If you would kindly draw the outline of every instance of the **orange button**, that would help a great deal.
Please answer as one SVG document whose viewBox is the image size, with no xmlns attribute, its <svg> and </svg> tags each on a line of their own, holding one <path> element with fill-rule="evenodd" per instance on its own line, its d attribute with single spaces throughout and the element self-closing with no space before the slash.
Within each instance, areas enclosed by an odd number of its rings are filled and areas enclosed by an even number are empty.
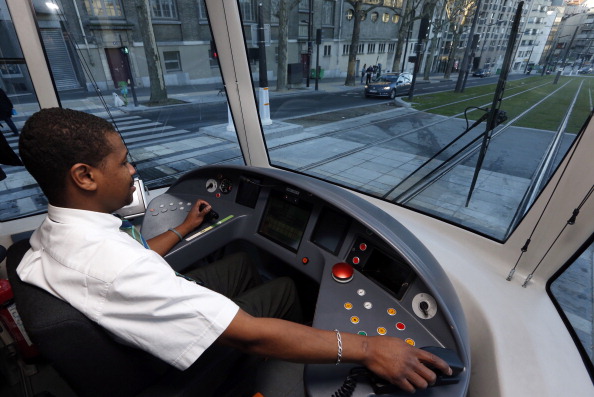
<svg viewBox="0 0 594 397">
<path fill-rule="evenodd" d="M 348 310 L 351 310 L 353 307 L 352 303 L 348 302 L 347 301 L 344 305 L 344 308 Z"/>
<path fill-rule="evenodd" d="M 377 329 L 377 333 L 380 335 L 385 335 L 387 333 L 387 329 L 383 327 L 378 327 Z"/>
<path fill-rule="evenodd" d="M 415 341 L 413 339 L 409 338 L 407 338 L 406 340 L 405 338 L 405 342 L 410 345 L 413 346 L 415 346 Z"/>
<path fill-rule="evenodd" d="M 355 316 L 352 316 L 350 319 L 351 323 L 356 324 L 358 324 L 360 320 L 359 317 Z"/>
<path fill-rule="evenodd" d="M 396 309 L 392 308 L 388 308 L 387 311 L 387 313 L 391 316 L 397 315 L 395 314 L 397 313 Z"/>
</svg>

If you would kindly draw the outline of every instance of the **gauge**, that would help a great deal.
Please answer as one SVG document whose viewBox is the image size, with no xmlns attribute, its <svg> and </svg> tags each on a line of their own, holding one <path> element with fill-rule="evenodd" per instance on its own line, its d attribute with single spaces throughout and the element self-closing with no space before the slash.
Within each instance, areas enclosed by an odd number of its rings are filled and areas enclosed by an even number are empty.
<svg viewBox="0 0 594 397">
<path fill-rule="evenodd" d="M 424 319 L 431 319 L 436 315 L 437 311 L 437 304 L 434 298 L 430 295 L 426 293 L 419 293 L 413 298 L 412 303 L 412 308 L 414 312 L 419 318 Z"/>
<path fill-rule="evenodd" d="M 220 191 L 225 194 L 229 193 L 232 189 L 232 184 L 231 180 L 225 178 L 221 180 L 220 185 Z"/>
<path fill-rule="evenodd" d="M 206 181 L 206 190 L 211 193 L 212 193 L 217 190 L 218 184 L 216 180 L 211 178 Z"/>
</svg>

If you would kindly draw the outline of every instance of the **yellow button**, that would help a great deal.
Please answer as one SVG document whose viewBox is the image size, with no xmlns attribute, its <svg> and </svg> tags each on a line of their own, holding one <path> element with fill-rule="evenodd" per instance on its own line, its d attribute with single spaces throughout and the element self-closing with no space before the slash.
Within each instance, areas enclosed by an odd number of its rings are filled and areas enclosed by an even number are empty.
<svg viewBox="0 0 594 397">
<path fill-rule="evenodd" d="M 347 301 L 344 305 L 344 308 L 348 310 L 351 310 L 353 307 L 352 303 L 348 302 Z"/>
<path fill-rule="evenodd" d="M 383 335 L 385 335 L 387 332 L 386 328 L 382 327 L 378 327 L 377 330 L 378 334 Z"/>
<path fill-rule="evenodd" d="M 394 308 L 389 308 L 388 307 L 387 312 L 390 316 L 392 316 L 396 315 L 397 312 L 396 311 Z"/>
<path fill-rule="evenodd" d="M 409 338 L 407 338 L 406 340 L 405 338 L 405 342 L 410 345 L 413 346 L 415 346 L 415 341 L 413 339 Z"/>
<path fill-rule="evenodd" d="M 352 316 L 350 320 L 353 324 L 358 324 L 360 320 L 357 316 Z"/>
</svg>

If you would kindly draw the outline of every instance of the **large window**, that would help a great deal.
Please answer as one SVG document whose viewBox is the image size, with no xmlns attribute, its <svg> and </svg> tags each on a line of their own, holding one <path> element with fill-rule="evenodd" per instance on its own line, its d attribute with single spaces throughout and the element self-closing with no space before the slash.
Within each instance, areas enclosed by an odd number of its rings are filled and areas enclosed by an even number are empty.
<svg viewBox="0 0 594 397">
<path fill-rule="evenodd" d="M 123 16 L 120 0 L 84 0 L 87 11 L 90 15 L 97 17 L 119 17 Z"/>
<path fill-rule="evenodd" d="M 550 284 L 549 292 L 559 308 L 563 313 L 580 349 L 585 361 L 589 363 L 590 367 L 594 370 L 594 301 L 593 293 L 594 289 L 594 243 L 592 243 Z"/>
<path fill-rule="evenodd" d="M 176 7 L 175 0 L 151 0 L 151 9 L 152 17 L 156 18 L 169 19 L 177 19 L 177 11 Z"/>
<path fill-rule="evenodd" d="M 93 113 L 110 121 L 117 127 L 127 145 L 139 176 L 149 189 L 168 186 L 183 174 L 196 167 L 206 164 L 244 163 L 236 136 L 227 130 L 229 122 L 223 84 L 217 64 L 216 51 L 211 46 L 211 32 L 207 22 L 203 0 L 183 1 L 184 13 L 178 12 L 183 2 L 174 0 L 153 0 L 145 2 L 109 0 L 70 0 L 55 3 L 34 2 L 36 17 L 61 106 Z M 12 119 L 19 130 L 29 116 L 39 109 L 23 56 L 10 21 L 5 21 L 0 48 L 0 88 L 4 89 L 13 103 L 17 113 Z M 46 211 L 47 201 L 33 179 L 23 167 L 2 165 L 7 177 L 0 182 L 0 222 Z M 152 14 L 154 18 L 175 18 L 180 24 L 153 24 L 152 33 L 144 23 L 137 23 L 138 4 L 147 6 L 143 12 Z M 5 138 L 12 149 L 18 152 L 18 137 L 11 133 L 3 121 Z M 93 29 L 77 18 L 85 9 L 93 19 Z M 153 93 L 151 81 L 162 81 L 166 89 Z M 139 38 L 153 34 L 153 46 L 146 47 Z M 7 9 L 4 0 L 0 0 L 0 11 Z M 242 2 L 248 11 L 252 2 Z M 204 16 L 200 24 L 196 23 L 198 15 Z M 113 25 L 113 17 L 118 17 L 118 25 Z M 149 69 L 148 59 L 155 67 Z"/>
</svg>

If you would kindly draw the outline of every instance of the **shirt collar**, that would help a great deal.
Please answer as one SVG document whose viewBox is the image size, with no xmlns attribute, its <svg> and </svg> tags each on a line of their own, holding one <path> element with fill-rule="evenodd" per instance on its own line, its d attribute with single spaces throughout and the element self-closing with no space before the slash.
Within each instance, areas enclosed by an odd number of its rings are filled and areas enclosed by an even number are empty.
<svg viewBox="0 0 594 397">
<path fill-rule="evenodd" d="M 92 211 L 53 206 L 54 205 L 48 204 L 48 219 L 51 221 L 62 224 L 89 224 L 95 227 L 118 228 L 121 226 L 121 220 L 118 218 L 110 214 Z"/>
</svg>

